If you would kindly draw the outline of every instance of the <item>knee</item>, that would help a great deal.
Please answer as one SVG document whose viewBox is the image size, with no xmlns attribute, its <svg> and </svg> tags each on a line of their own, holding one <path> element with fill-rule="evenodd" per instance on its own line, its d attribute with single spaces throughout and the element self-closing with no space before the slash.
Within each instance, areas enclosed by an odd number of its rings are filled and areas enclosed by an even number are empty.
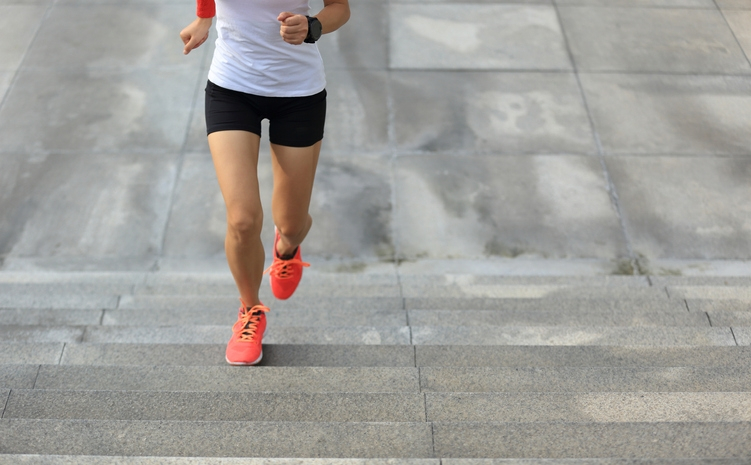
<svg viewBox="0 0 751 465">
<path fill-rule="evenodd" d="M 227 225 L 228 235 L 230 235 L 238 242 L 244 242 L 252 238 L 260 237 L 263 221 L 263 214 L 260 212 L 229 212 L 227 216 Z"/>
<path fill-rule="evenodd" d="M 303 235 L 309 230 L 312 223 L 312 219 L 309 215 L 304 221 L 288 222 L 280 222 L 283 224 L 277 224 L 277 229 L 280 234 L 288 238 L 296 238 L 301 235 Z"/>
</svg>

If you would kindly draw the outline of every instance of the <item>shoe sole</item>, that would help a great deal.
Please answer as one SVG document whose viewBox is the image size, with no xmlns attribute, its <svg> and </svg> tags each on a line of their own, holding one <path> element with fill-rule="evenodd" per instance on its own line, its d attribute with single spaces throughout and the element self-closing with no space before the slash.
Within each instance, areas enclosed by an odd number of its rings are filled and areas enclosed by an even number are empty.
<svg viewBox="0 0 751 465">
<path fill-rule="evenodd" d="M 263 355 L 262 351 L 259 357 L 259 358 L 252 362 L 234 362 L 230 361 L 225 355 L 225 361 L 226 359 L 227 363 L 233 366 L 252 366 L 258 364 L 262 359 Z"/>
</svg>

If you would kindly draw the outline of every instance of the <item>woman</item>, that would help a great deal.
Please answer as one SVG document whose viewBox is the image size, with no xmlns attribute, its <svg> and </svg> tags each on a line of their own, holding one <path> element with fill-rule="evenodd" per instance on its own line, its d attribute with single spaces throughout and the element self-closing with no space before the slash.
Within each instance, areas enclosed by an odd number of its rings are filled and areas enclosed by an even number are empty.
<svg viewBox="0 0 751 465">
<path fill-rule="evenodd" d="M 218 0 L 198 0 L 196 19 L 180 33 L 186 55 L 207 40 L 212 19 L 216 14 L 218 37 L 206 88 L 206 120 L 209 146 L 227 211 L 226 257 L 240 294 L 241 306 L 226 352 L 226 360 L 233 365 L 255 365 L 262 359 L 262 339 L 266 326 L 266 313 L 270 310 L 260 302 L 258 294 L 263 274 L 269 273 L 272 292 L 279 299 L 289 298 L 296 289 L 307 263 L 302 262 L 300 246 L 313 224 L 308 211 L 323 132 L 326 106 L 325 77 L 321 58 L 315 43 L 323 34 L 335 31 L 349 20 L 348 0 L 324 0 L 324 8 L 314 17 L 307 16 L 309 8 L 308 0 Z M 264 272 L 264 250 L 260 236 L 263 219 L 257 172 L 262 119 L 268 119 L 274 184 L 272 198 L 272 217 L 276 227 L 272 265 Z"/>
</svg>

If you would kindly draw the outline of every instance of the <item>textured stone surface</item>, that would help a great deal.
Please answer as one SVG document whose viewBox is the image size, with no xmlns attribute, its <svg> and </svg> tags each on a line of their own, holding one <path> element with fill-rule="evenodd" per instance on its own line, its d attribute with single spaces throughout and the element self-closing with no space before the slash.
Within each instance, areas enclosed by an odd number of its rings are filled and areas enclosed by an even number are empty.
<svg viewBox="0 0 751 465">
<path fill-rule="evenodd" d="M 590 125 L 575 77 L 571 74 L 474 72 L 400 72 L 392 72 L 392 84 L 395 140 L 398 149 L 431 153 L 489 152 L 513 154 L 528 153 L 593 153 L 595 148 Z M 517 168 L 527 169 L 529 165 L 523 164 Z M 522 169 L 517 175 L 526 174 Z"/>
<path fill-rule="evenodd" d="M 39 367 L 35 365 L 0 365 L 0 386 L 13 389 L 29 389 L 33 388 Z"/>
<path fill-rule="evenodd" d="M 473 309 L 477 305 L 501 305 L 505 303 L 502 299 L 587 299 L 620 300 L 667 299 L 668 295 L 664 289 L 652 287 L 622 287 L 612 288 L 596 286 L 536 285 L 510 285 L 506 286 L 492 285 L 463 285 L 459 283 L 455 286 L 443 284 L 439 279 L 431 286 L 421 284 L 413 285 L 408 281 L 402 284 L 403 294 L 406 298 L 407 307 L 417 301 L 424 305 L 428 305 L 432 303 L 447 302 L 454 304 L 463 302 L 463 306 L 469 305 Z"/>
<path fill-rule="evenodd" d="M 5 465 L 131 465 L 290 465 L 440 465 L 440 461 L 436 459 L 336 459 L 328 458 L 324 459 L 310 458 L 299 459 L 291 458 L 250 458 L 246 457 L 238 458 L 216 457 L 164 457 L 80 456 L 17 454 L 5 454 L 0 456 L 0 464 Z M 737 465 L 730 462 L 717 463 L 717 465 Z M 624 463 L 615 465 L 628 465 Z M 708 462 L 706 465 L 713 465 Z"/>
<path fill-rule="evenodd" d="M 19 308 L 38 309 L 93 309 L 116 308 L 118 303 L 118 296 L 110 295 L 82 294 L 63 294 L 49 295 L 42 293 L 29 294 L 25 293 L 5 293 L 0 295 L 0 308 L 13 309 Z"/>
<path fill-rule="evenodd" d="M 745 327 L 734 327 L 732 328 L 734 336 L 736 340 L 738 345 L 747 346 L 751 345 L 751 326 L 747 326 Z"/>
<path fill-rule="evenodd" d="M 734 73 L 751 71 L 751 67 L 720 12 L 715 9 L 642 8 L 560 7 L 559 13 L 577 69 L 588 71 L 673 72 L 716 73 Z"/>
<path fill-rule="evenodd" d="M 613 423 L 636 422 L 747 422 L 751 420 L 751 393 L 702 393 L 471 393 L 430 393 L 426 395 L 427 421 L 472 422 L 590 422 Z M 15 390 L 9 402 L 8 410 L 13 415 Z"/>
<path fill-rule="evenodd" d="M 47 9 L 46 5 L 35 5 L 28 2 L 17 4 L 0 4 L 0 28 L 5 45 L 0 53 L 0 70 L 7 71 L 15 71 L 21 64 L 22 59 L 33 39 Z M 0 92 L 0 102 L 2 96 L 4 92 Z"/>
<path fill-rule="evenodd" d="M 745 312 L 751 312 L 751 300 L 719 299 L 720 300 L 697 299 L 690 299 L 686 299 L 687 306 L 691 312 L 736 312 L 740 313 Z"/>
<path fill-rule="evenodd" d="M 616 457 L 631 456 L 661 458 L 690 457 L 746 457 L 748 452 L 747 444 L 751 441 L 751 424 L 747 422 L 733 423 L 620 423 L 613 424 L 585 423 L 449 423 L 438 422 L 433 425 L 436 455 L 446 457 Z"/>
<path fill-rule="evenodd" d="M 397 192 L 398 212 L 397 230 L 401 249 L 407 258 L 426 256 L 447 258 L 465 256 L 496 256 L 511 257 L 521 255 L 563 258 L 577 248 L 576 256 L 615 258 L 623 252 L 624 245 L 618 230 L 617 218 L 611 206 L 599 162 L 592 157 L 536 156 L 515 157 L 432 155 L 399 159 L 397 173 L 403 187 Z M 561 171 L 578 180 L 573 186 L 560 175 Z M 498 197 L 508 199 L 504 202 L 496 202 Z"/>
<path fill-rule="evenodd" d="M 676 299 L 670 300 L 664 297 L 611 299 L 601 298 L 586 299 L 572 298 L 470 298 L 466 299 L 452 298 L 441 299 L 435 298 L 405 298 L 405 304 L 408 310 L 489 310 L 513 312 L 559 312 L 567 314 L 601 314 L 616 313 L 620 314 L 659 313 L 669 316 L 676 316 L 685 314 L 687 310 L 686 304 L 681 300 Z"/>
<path fill-rule="evenodd" d="M 40 327 L 36 325 L 31 326 L 17 325 L 0 325 L 0 341 L 7 342 L 45 343 L 56 342 L 81 342 L 84 335 L 85 328 L 80 326 L 54 326 Z"/>
<path fill-rule="evenodd" d="M 748 383 L 751 379 L 751 370 L 747 367 L 730 369 L 709 367 L 584 367 L 526 368 L 522 367 L 510 368 L 487 367 L 447 368 L 422 367 L 420 371 L 422 390 L 426 392 L 519 392 L 528 391 L 551 392 L 621 392 L 636 391 L 659 392 L 743 392 L 747 390 Z"/>
<path fill-rule="evenodd" d="M 723 305 L 720 301 L 725 300 L 751 302 L 751 289 L 747 286 L 669 286 L 667 290 L 671 297 L 679 299 L 683 298 L 689 300 L 695 299 L 714 300 L 716 305 Z"/>
<path fill-rule="evenodd" d="M 410 325 L 417 326 L 448 326 L 455 324 L 466 326 L 578 326 L 687 326 L 706 327 L 711 325 L 705 314 L 682 312 L 684 313 L 635 312 L 606 312 L 582 311 L 539 311 L 522 309 L 520 310 L 412 310 L 408 312 Z M 713 319 L 714 326 L 730 326 L 730 324 L 716 323 Z"/>
<path fill-rule="evenodd" d="M 58 352 L 54 360 L 66 365 L 133 365 L 226 366 L 225 353 L 226 344 L 207 345 L 169 344 L 68 344 L 61 360 Z M 288 345 L 264 344 L 261 366 L 306 366 L 375 367 L 415 367 L 414 348 L 406 345 L 397 346 L 353 345 Z"/>
<path fill-rule="evenodd" d="M 63 391 L 38 390 L 13 390 L 2 418 L 122 420 L 213 421 L 260 421 L 357 422 L 416 422 L 425 420 L 425 410 L 423 396 L 418 393 L 385 394 L 367 393 L 307 393 L 181 392 Z"/>
<path fill-rule="evenodd" d="M 750 258 L 748 243 L 751 239 L 747 226 L 747 217 L 751 212 L 751 208 L 739 199 L 751 194 L 751 188 L 746 181 L 747 174 L 751 172 L 751 161 L 744 158 L 703 158 L 699 159 L 678 157 L 620 157 L 607 160 L 614 183 L 618 189 L 621 209 L 635 251 L 647 257 L 664 258 L 670 257 L 693 258 Z"/>
<path fill-rule="evenodd" d="M 2 341 L 0 344 L 0 364 L 57 364 L 61 358 L 63 351 L 64 343 L 41 343 L 36 341 L 28 343 Z"/>
<path fill-rule="evenodd" d="M 154 366 L 135 367 L 93 366 L 42 366 L 35 387 L 39 389 L 90 390 L 120 390 L 225 391 L 310 392 L 415 392 L 419 390 L 417 368 L 358 368 L 268 367 L 256 367 L 250 370 L 243 367 L 225 367 L 176 367 Z"/>
<path fill-rule="evenodd" d="M 397 4 L 390 5 L 390 64 L 392 69 L 570 69 L 571 67 L 556 11 L 552 6 L 472 4 L 439 4 L 427 9 L 421 4 Z"/>
<path fill-rule="evenodd" d="M 704 347 L 631 347 L 606 346 L 443 346 L 416 346 L 415 351 L 417 366 L 494 367 L 635 367 L 729 367 L 751 367 L 751 348 L 726 346 Z"/>
<path fill-rule="evenodd" d="M 83 340 L 67 340 L 64 342 L 134 343 L 159 343 L 178 344 L 182 343 L 205 344 L 226 344 L 231 335 L 231 327 L 235 318 L 231 318 L 224 326 L 193 326 L 189 325 L 171 326 L 88 326 Z M 278 326 L 267 328 L 263 341 L 269 344 L 382 344 L 392 345 L 410 343 L 409 327 L 339 326 L 312 327 L 308 326 Z M 53 330 L 46 332 L 27 330 L 28 334 L 47 334 L 52 338 Z M 16 330 L 20 338 L 28 337 L 24 331 Z M 0 336 L 4 328 L 0 327 Z"/>
<path fill-rule="evenodd" d="M 601 140 L 603 149 L 608 154 L 691 154 L 703 156 L 717 154 L 750 154 L 751 136 L 746 129 L 746 123 L 751 117 L 751 78 L 738 76 L 644 75 L 598 74 L 583 74 L 580 78 L 592 116 L 593 122 Z M 659 203 L 665 199 L 650 197 L 650 203 Z M 729 176 L 726 181 L 735 186 L 734 176 Z M 714 174 L 706 179 L 713 181 Z"/>
<path fill-rule="evenodd" d="M 477 326 L 413 326 L 412 331 L 412 343 L 418 345 L 466 344 L 471 345 L 597 345 L 674 346 L 696 346 L 737 345 L 729 328 L 669 327 L 633 327 L 561 326 L 501 326 L 497 327 Z"/>
<path fill-rule="evenodd" d="M 176 455 L 288 457 L 378 457 L 386 455 L 393 457 L 428 457 L 432 455 L 431 427 L 426 423 L 320 423 L 298 422 L 200 422 L 47 420 L 4 420 L 0 421 L 0 433 L 4 453 L 90 454 L 107 455 Z M 245 438 L 242 442 L 237 440 L 238 436 Z"/>
<path fill-rule="evenodd" d="M 49 326 L 74 325 L 94 325 L 99 324 L 102 318 L 103 310 L 47 309 L 0 309 L 0 325 L 26 325 Z"/>
</svg>

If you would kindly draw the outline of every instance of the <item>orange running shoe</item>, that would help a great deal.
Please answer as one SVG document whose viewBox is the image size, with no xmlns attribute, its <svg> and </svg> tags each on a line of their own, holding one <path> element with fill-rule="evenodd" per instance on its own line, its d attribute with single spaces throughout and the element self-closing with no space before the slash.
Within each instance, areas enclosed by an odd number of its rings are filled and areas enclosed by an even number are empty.
<svg viewBox="0 0 751 465">
<path fill-rule="evenodd" d="M 227 346 L 226 353 L 226 361 L 232 365 L 254 365 L 260 362 L 263 356 L 262 349 L 262 340 L 266 327 L 266 318 L 265 313 L 269 311 L 269 308 L 261 304 L 249 308 L 241 301 L 238 317 L 238 321 L 232 327 L 233 334 Z"/>
<path fill-rule="evenodd" d="M 284 300 L 292 296 L 296 289 L 302 277 L 303 267 L 309 267 L 310 263 L 306 263 L 301 260 L 301 249 L 299 245 L 293 257 L 285 260 L 279 257 L 277 250 L 277 246 L 280 236 L 275 227 L 275 237 L 273 249 L 274 254 L 274 258 L 271 266 L 264 271 L 264 274 L 269 274 L 272 292 L 277 299 Z"/>
</svg>

